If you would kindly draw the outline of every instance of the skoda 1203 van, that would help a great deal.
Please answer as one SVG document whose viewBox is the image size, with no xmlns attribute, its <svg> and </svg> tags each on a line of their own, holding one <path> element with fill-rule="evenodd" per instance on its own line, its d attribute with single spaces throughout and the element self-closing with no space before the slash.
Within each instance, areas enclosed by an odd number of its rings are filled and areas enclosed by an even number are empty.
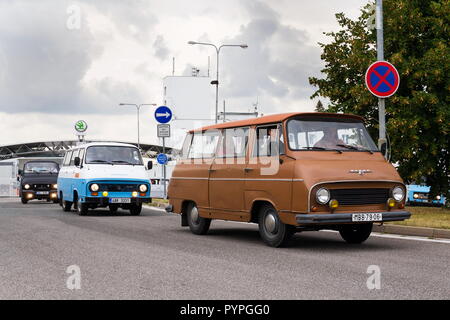
<svg viewBox="0 0 450 320">
<path fill-rule="evenodd" d="M 181 214 L 181 226 L 189 226 L 194 234 L 207 234 L 212 219 L 258 223 L 261 237 L 268 245 L 276 247 L 284 245 L 295 232 L 328 229 L 337 230 L 348 243 L 362 243 L 370 236 L 373 224 L 408 219 L 411 214 L 405 210 L 405 185 L 395 169 L 382 155 L 366 130 L 363 119 L 354 115 L 319 113 L 288 113 L 214 125 L 189 132 L 183 145 L 182 156 L 173 172 L 168 190 L 170 204 L 166 210 Z"/>
<path fill-rule="evenodd" d="M 132 215 L 137 215 L 141 213 L 143 203 L 151 202 L 150 193 L 150 184 L 146 170 L 150 170 L 152 166 L 151 160 L 145 167 L 139 150 L 134 145 L 114 143 L 88 143 L 76 147 L 66 153 L 58 178 L 58 195 L 60 203 L 64 211 L 70 211 L 73 205 L 79 215 L 86 215 L 89 209 L 94 209 L 98 207 L 108 207 L 113 214 L 120 208 L 129 210 Z"/>
</svg>

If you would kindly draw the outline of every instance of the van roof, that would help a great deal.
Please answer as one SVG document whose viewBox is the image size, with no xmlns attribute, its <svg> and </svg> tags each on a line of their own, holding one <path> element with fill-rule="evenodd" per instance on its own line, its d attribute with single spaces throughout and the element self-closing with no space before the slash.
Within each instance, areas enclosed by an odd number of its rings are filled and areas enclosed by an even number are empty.
<svg viewBox="0 0 450 320">
<path fill-rule="evenodd" d="M 257 125 L 273 123 L 278 123 L 295 116 L 321 116 L 341 118 L 351 118 L 363 121 L 365 119 L 357 115 L 349 114 L 330 113 L 308 112 L 295 112 L 291 113 L 288 113 L 269 115 L 261 117 L 242 120 L 229 122 L 207 126 L 201 128 L 195 129 L 189 131 L 190 133 L 194 132 L 203 131 L 214 129 L 218 129 L 235 127 L 239 127 Z"/>
<path fill-rule="evenodd" d="M 111 146 L 128 147 L 132 147 L 137 148 L 135 145 L 123 143 L 111 142 L 90 142 L 92 143 L 87 143 L 78 145 L 71 148 L 71 150 L 74 149 L 85 148 L 93 146 Z"/>
</svg>

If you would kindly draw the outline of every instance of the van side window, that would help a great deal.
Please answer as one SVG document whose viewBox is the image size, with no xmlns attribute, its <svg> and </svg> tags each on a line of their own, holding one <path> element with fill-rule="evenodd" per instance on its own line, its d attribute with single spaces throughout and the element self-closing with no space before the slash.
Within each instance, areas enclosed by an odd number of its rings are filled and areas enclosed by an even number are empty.
<svg viewBox="0 0 450 320">
<path fill-rule="evenodd" d="M 84 153 L 85 153 L 85 149 L 80 149 L 78 157 L 80 158 L 82 164 L 83 161 Z"/>
<path fill-rule="evenodd" d="M 188 157 L 189 150 L 192 140 L 192 134 L 187 134 L 183 143 L 182 148 L 180 153 L 181 159 L 187 159 Z"/>
<path fill-rule="evenodd" d="M 203 133 L 197 132 L 194 133 L 188 155 L 188 158 L 192 159 L 199 158 L 211 158 L 214 156 L 218 141 L 219 141 L 220 133 L 218 130 L 211 130 Z"/>
<path fill-rule="evenodd" d="M 226 157 L 224 158 L 237 157 L 245 157 L 248 142 L 249 128 L 231 128 L 229 129 L 225 129 L 223 133 L 221 141 L 219 145 L 217 153 L 217 157 L 221 158 Z"/>
<path fill-rule="evenodd" d="M 64 159 L 63 165 L 65 166 L 69 166 L 70 164 L 71 157 L 72 155 L 72 151 L 68 151 L 67 153 L 66 151 L 66 155 Z"/>
<path fill-rule="evenodd" d="M 71 156 L 70 166 L 74 166 L 74 159 L 78 156 L 79 150 L 80 149 L 75 149 L 77 150 L 73 150 L 72 157 Z"/>
<path fill-rule="evenodd" d="M 284 146 L 284 141 L 282 133 L 281 126 L 277 125 L 273 125 L 269 126 L 258 127 L 256 130 L 256 141 L 253 152 L 253 156 L 263 157 L 268 156 L 273 156 L 285 153 Z"/>
</svg>

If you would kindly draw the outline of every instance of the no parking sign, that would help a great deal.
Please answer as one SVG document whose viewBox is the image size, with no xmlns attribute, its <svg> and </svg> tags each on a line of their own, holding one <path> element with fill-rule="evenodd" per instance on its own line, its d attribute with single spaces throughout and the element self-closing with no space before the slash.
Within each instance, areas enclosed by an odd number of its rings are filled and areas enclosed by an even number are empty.
<svg viewBox="0 0 450 320">
<path fill-rule="evenodd" d="M 396 68 L 390 63 L 385 61 L 377 61 L 370 66 L 367 71 L 365 77 L 365 81 L 367 87 L 371 93 L 379 98 L 386 98 L 392 96 L 397 90 L 399 86 L 400 81 L 400 77 L 398 72 Z"/>
</svg>

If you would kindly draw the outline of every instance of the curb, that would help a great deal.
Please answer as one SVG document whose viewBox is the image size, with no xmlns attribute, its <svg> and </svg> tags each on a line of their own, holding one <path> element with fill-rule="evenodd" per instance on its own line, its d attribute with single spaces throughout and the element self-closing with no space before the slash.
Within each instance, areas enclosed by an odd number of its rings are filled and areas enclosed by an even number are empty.
<svg viewBox="0 0 450 320">
<path fill-rule="evenodd" d="M 419 227 L 415 227 L 395 225 L 386 224 L 382 225 L 373 225 L 373 232 L 396 234 L 401 235 L 414 236 L 418 236 L 430 238 L 441 238 L 450 239 L 450 230 L 446 229 L 442 229 Z"/>
</svg>

